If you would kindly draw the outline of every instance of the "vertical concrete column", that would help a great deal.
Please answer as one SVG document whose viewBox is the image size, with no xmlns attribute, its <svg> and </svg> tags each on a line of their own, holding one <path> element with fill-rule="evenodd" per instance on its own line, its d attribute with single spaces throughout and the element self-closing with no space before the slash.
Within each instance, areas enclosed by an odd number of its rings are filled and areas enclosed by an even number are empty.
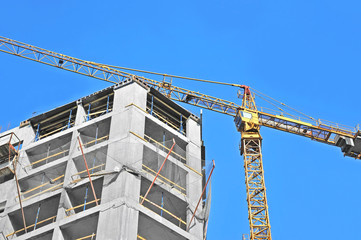
<svg viewBox="0 0 361 240">
<path fill-rule="evenodd" d="M 35 131 L 30 124 L 19 128 L 19 132 L 15 132 L 18 137 L 23 141 L 23 146 L 27 146 L 32 142 L 34 141 L 35 137 Z"/>
<path fill-rule="evenodd" d="M 194 169 L 200 173 L 202 172 L 201 155 L 201 127 L 196 120 L 192 116 L 187 119 L 186 126 L 187 137 L 189 141 L 186 151 L 187 153 L 187 164 Z M 190 203 L 189 208 L 187 212 L 187 224 L 190 221 L 198 201 L 199 201 L 200 195 L 202 191 L 202 177 L 192 171 L 189 171 L 188 178 L 188 186 L 187 193 Z M 195 217 L 189 227 L 189 232 L 193 235 L 200 239 L 203 239 L 203 221 L 198 221 Z M 200 204 L 197 211 L 196 216 L 202 212 L 202 204 Z"/>
<path fill-rule="evenodd" d="M 29 124 L 25 126 L 18 129 L 15 133 L 22 142 L 23 140 L 23 142 L 22 146 L 25 147 L 27 146 L 34 141 L 35 137 L 35 132 L 31 125 Z M 19 153 L 19 161 L 21 164 L 22 165 L 17 165 L 17 169 L 19 170 L 18 177 L 19 178 L 23 176 L 25 174 L 27 174 L 21 166 L 27 166 L 31 163 L 30 162 L 26 153 L 24 150 L 20 150 Z"/>
<path fill-rule="evenodd" d="M 65 211 L 66 209 L 71 207 L 71 203 L 65 189 L 68 186 L 72 183 L 72 179 L 71 176 L 77 172 L 77 170 L 74 162 L 72 159 L 80 154 L 80 152 L 78 148 L 78 131 L 73 128 L 73 131 L 70 146 L 67 165 L 65 171 L 63 189 L 61 194 L 60 201 L 57 213 L 57 221 L 62 219 L 66 217 Z M 86 115 L 81 100 L 77 100 L 77 111 L 75 121 L 75 126 L 82 124 L 84 122 L 84 118 Z M 55 233 L 53 239 L 57 239 Z"/>
<path fill-rule="evenodd" d="M 85 122 L 86 117 L 87 113 L 86 113 L 84 108 L 82 104 L 82 100 L 78 100 L 77 103 L 77 111 L 75 120 L 75 124 L 74 125 L 76 126 L 82 124 L 84 122 Z"/>
<path fill-rule="evenodd" d="M 52 240 L 64 240 L 63 234 L 62 233 L 59 227 L 60 226 L 55 226 L 53 233 Z"/>
<path fill-rule="evenodd" d="M 109 136 L 108 155 L 106 163 L 106 171 L 112 172 L 116 169 L 121 169 L 120 173 L 105 176 L 101 199 L 102 203 L 113 201 L 115 206 L 99 213 L 99 217 L 97 233 L 97 238 L 102 239 L 136 240 L 138 227 L 138 211 L 130 207 L 130 205 L 135 205 L 139 203 L 140 185 L 141 178 L 125 169 L 140 170 L 143 156 L 143 145 L 136 140 L 130 131 L 144 137 L 145 117 L 136 107 L 129 105 L 134 104 L 144 109 L 146 108 L 147 90 L 134 82 L 129 84 L 117 86 L 114 89 L 113 116 L 112 116 Z"/>
<path fill-rule="evenodd" d="M 12 225 L 9 217 L 6 212 L 0 214 L 0 232 L 1 232 L 6 236 L 8 234 L 12 233 L 17 230 L 12 226 Z M 5 240 L 5 238 L 1 238 L 3 237 L 1 235 L 0 239 L 4 239 Z"/>
</svg>

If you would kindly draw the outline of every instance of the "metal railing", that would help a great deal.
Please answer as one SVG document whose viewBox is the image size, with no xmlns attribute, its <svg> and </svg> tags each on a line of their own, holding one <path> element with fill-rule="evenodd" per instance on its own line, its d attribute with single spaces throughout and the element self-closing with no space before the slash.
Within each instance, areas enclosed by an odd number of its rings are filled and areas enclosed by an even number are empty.
<svg viewBox="0 0 361 240">
<path fill-rule="evenodd" d="M 70 211 L 86 206 L 90 204 L 92 204 L 100 201 L 102 199 L 98 199 L 94 200 L 81 204 L 71 208 L 65 210 L 65 211 L 67 215 L 68 216 L 74 215 L 68 212 L 70 212 Z"/>
<path fill-rule="evenodd" d="M 26 229 L 33 228 L 35 227 L 35 224 L 38 225 L 42 223 L 49 222 L 51 219 L 53 223 L 54 222 L 56 218 L 56 216 L 52 216 L 54 217 L 51 217 L 41 221 L 39 221 L 33 224 L 26 227 Z M 25 228 L 21 228 L 23 229 L 20 229 L 10 234 L 6 235 L 6 239 L 7 238 L 11 236 L 13 236 L 23 231 L 25 231 Z"/>
<path fill-rule="evenodd" d="M 21 193 L 21 196 L 25 196 L 25 195 L 34 191 L 40 188 L 40 191 L 40 192 L 34 194 L 28 197 L 24 198 L 23 197 L 23 201 L 25 201 L 32 198 L 42 194 L 49 191 L 54 191 L 62 187 L 62 186 L 64 182 L 62 182 L 52 187 L 42 190 L 41 189 L 43 187 L 53 183 L 54 182 L 64 177 L 64 175 L 62 175 L 58 177 L 50 180 L 50 181 L 43 184 L 37 186 L 25 192 Z M 16 198 L 18 199 L 18 195 Z"/>
<path fill-rule="evenodd" d="M 163 178 L 161 179 L 156 179 L 158 180 L 172 188 L 173 188 L 180 193 L 185 196 L 186 196 L 186 189 L 177 184 L 169 179 L 160 174 L 159 173 L 159 177 Z M 154 177 L 156 176 L 157 172 L 147 166 L 143 164 L 142 165 L 143 169 L 142 170 L 147 173 Z"/>
<path fill-rule="evenodd" d="M 138 134 L 131 131 L 130 132 L 130 133 L 137 137 L 146 142 L 153 143 L 146 139 L 146 138 L 150 139 L 155 143 L 165 149 L 169 151 L 170 149 L 164 145 L 155 140 L 150 137 L 146 135 L 145 136 L 144 138 L 138 135 Z M 171 156 L 173 154 L 178 157 L 182 159 L 184 161 L 180 161 L 184 164 L 184 166 L 188 168 L 200 176 L 203 176 L 203 174 L 199 172 L 185 163 L 186 162 L 186 158 L 174 152 L 171 152 Z"/>
<path fill-rule="evenodd" d="M 41 159 L 31 163 L 32 164 L 30 164 L 26 166 L 25 165 L 25 169 L 27 167 L 29 167 L 47 160 L 60 155 L 64 153 L 64 155 L 65 157 L 65 153 L 69 151 L 70 150 L 65 150 L 54 154 Z"/>
<path fill-rule="evenodd" d="M 105 166 L 105 163 L 98 165 L 91 168 L 89 168 L 89 170 L 93 170 L 101 168 L 99 169 L 101 170 L 95 171 L 94 171 L 89 175 L 91 176 L 95 175 L 96 172 L 102 171 L 104 166 Z M 79 172 L 72 175 L 71 177 L 73 178 L 74 176 L 78 176 L 82 174 L 87 172 L 86 168 L 85 170 Z M 73 183 L 77 182 L 81 180 L 81 178 L 77 179 L 73 180 L 72 184 Z"/>
<path fill-rule="evenodd" d="M 177 217 L 176 215 L 172 213 L 168 210 L 162 207 L 146 198 L 145 198 L 142 196 L 140 196 L 140 199 L 144 200 L 154 206 L 159 209 L 163 212 L 168 214 L 170 216 L 179 221 L 179 226 L 180 228 L 183 223 L 186 227 L 187 225 L 187 224 L 183 219 L 182 221 L 181 217 Z M 147 207 L 146 207 L 143 205 L 141 205 L 153 212 L 157 214 L 158 216 L 159 214 L 153 211 Z"/>
<path fill-rule="evenodd" d="M 97 234 L 92 233 L 94 234 L 89 235 L 84 237 L 78 238 L 75 240 L 83 240 L 88 239 L 93 240 L 96 235 Z"/>
<path fill-rule="evenodd" d="M 100 138 L 97 138 L 93 140 L 82 144 L 85 148 L 86 147 L 91 144 L 94 143 L 94 145 L 107 140 L 109 139 L 109 135 L 107 135 Z M 79 146 L 78 149 L 80 149 Z"/>
</svg>

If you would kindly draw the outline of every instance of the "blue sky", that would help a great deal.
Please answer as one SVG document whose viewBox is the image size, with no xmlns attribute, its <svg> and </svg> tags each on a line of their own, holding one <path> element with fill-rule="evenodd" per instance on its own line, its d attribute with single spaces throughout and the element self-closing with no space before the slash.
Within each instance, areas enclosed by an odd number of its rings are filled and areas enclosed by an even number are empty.
<svg viewBox="0 0 361 240">
<path fill-rule="evenodd" d="M 273 1 L 240 0 L 236 1 L 154 1 L 6 1 L 1 4 L 0 35 L 64 54 L 91 61 L 191 77 L 249 85 L 312 116 L 353 126 L 361 122 L 360 103 L 361 29 L 360 1 L 296 1 L 277 0 Z M 339 149 L 293 135 L 262 127 L 265 177 L 273 239 L 281 240 L 322 239 L 361 239 L 361 205 L 361 161 L 343 157 Z M 43 112 L 109 86 L 107 83 L 0 53 L 0 71 L 2 110 L 0 114 L 0 125 L 6 128 L 9 122 L 13 128 L 21 121 L 31 117 L 33 112 Z M 204 110 L 204 139 L 207 149 L 207 158 L 217 161 L 212 184 L 212 206 L 208 240 L 241 239 L 242 233 L 249 233 L 242 158 L 239 154 L 238 145 L 240 138 L 231 118 Z M 179 86 L 237 102 L 236 89 L 179 80 L 173 83 Z M 197 115 L 200 109 L 189 107 Z"/>
</svg>

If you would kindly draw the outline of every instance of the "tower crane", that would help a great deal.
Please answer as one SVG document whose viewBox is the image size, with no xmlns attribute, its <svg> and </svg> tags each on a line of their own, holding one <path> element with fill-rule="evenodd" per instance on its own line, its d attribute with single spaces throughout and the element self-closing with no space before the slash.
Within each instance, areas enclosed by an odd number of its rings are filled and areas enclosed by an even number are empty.
<svg viewBox="0 0 361 240">
<path fill-rule="evenodd" d="M 129 73 L 129 71 L 133 71 L 157 74 L 150 72 L 96 63 L 75 58 L 16 41 L 5 37 L 0 37 L 0 51 L 34 61 L 115 84 L 131 81 L 154 88 L 167 98 L 231 116 L 233 117 L 237 129 L 241 134 L 240 152 L 244 159 L 245 179 L 247 195 L 248 213 L 251 240 L 272 240 L 266 193 L 262 156 L 262 138 L 260 134 L 260 127 L 263 126 L 299 135 L 323 143 L 339 147 L 345 156 L 361 160 L 361 133 L 358 127 L 353 128 L 330 122 L 318 120 L 310 117 L 306 119 L 283 112 L 277 113 L 256 106 L 255 97 L 259 93 L 248 86 L 229 83 L 225 83 L 189 78 L 185 79 L 228 85 L 239 88 L 238 95 L 241 99 L 240 105 L 233 102 L 175 86 L 170 82 L 165 81 L 165 77 L 184 78 L 177 76 L 162 74 L 164 80 L 160 81 Z"/>
</svg>

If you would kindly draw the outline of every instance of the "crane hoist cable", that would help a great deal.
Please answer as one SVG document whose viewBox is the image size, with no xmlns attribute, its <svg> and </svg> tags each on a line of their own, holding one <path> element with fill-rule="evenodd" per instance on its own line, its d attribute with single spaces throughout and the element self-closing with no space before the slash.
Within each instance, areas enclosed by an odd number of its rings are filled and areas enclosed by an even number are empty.
<svg viewBox="0 0 361 240">
<path fill-rule="evenodd" d="M 187 80 L 203 82 L 217 84 L 221 85 L 225 85 L 235 87 L 240 87 L 245 86 L 239 84 L 222 82 L 209 80 L 205 79 L 193 78 L 176 75 L 167 74 L 165 73 L 161 73 L 150 71 L 143 70 L 125 67 L 118 66 L 112 65 L 103 64 L 99 64 L 99 65 L 106 66 L 112 68 L 114 68 L 126 70 L 137 72 L 140 72 L 149 74 L 156 75 L 173 78 Z"/>
<path fill-rule="evenodd" d="M 312 120 L 316 120 L 316 119 L 312 117 L 307 115 L 296 109 L 289 106 L 284 103 L 277 100 L 253 88 L 251 88 L 252 90 L 260 95 L 264 95 L 263 96 L 272 100 L 280 104 L 281 105 L 286 107 L 306 117 Z"/>
<path fill-rule="evenodd" d="M 234 83 L 230 83 L 203 79 L 186 77 L 182 76 L 156 72 L 132 68 L 106 64 L 98 63 L 98 64 L 102 66 L 106 66 L 112 68 L 127 70 L 137 72 L 145 73 L 153 75 L 157 75 L 161 76 L 174 78 L 179 79 L 195 81 L 209 83 L 230 86 L 240 88 L 244 87 L 244 85 Z M 281 111 L 286 113 L 290 115 L 292 115 L 288 113 L 283 109 L 272 103 L 268 100 L 265 98 L 268 98 L 280 104 L 281 105 L 286 107 L 312 120 L 316 119 L 312 117 L 308 115 L 307 115 L 300 111 L 287 105 L 286 104 L 275 99 L 255 89 L 250 87 L 260 98 L 269 103 Z M 265 96 L 263 97 L 259 96 L 261 95 Z"/>
</svg>

